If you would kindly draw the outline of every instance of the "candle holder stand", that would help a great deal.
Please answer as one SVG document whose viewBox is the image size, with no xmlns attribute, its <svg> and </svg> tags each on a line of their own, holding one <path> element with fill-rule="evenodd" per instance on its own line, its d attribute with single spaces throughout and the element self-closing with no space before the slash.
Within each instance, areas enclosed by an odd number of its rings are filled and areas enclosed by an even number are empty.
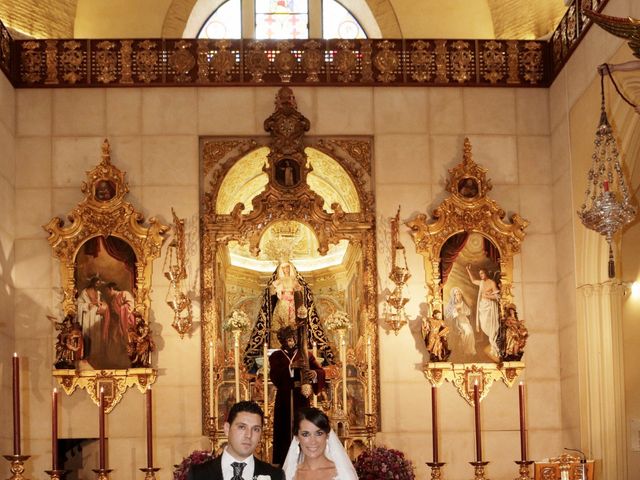
<svg viewBox="0 0 640 480">
<path fill-rule="evenodd" d="M 56 469 L 52 470 L 46 470 L 45 473 L 50 476 L 51 480 L 59 480 L 63 478 L 69 471 L 70 470 L 59 469 Z"/>
<path fill-rule="evenodd" d="M 108 480 L 109 476 L 109 473 L 113 471 L 112 469 L 102 469 L 98 468 L 100 469 L 93 469 L 92 471 L 97 474 L 96 480 Z"/>
<path fill-rule="evenodd" d="M 24 462 L 31 457 L 28 455 L 15 455 L 4 455 L 4 458 L 10 462 L 10 469 L 11 475 L 8 480 L 25 480 L 25 477 L 23 476 L 24 470 Z"/>
<path fill-rule="evenodd" d="M 428 462 L 426 463 L 431 469 L 431 480 L 440 480 L 443 478 L 442 475 L 442 467 L 446 464 L 443 462 Z"/>
<path fill-rule="evenodd" d="M 489 464 L 489 462 L 487 461 L 475 461 L 473 462 L 469 462 L 473 467 L 474 465 L 474 480 L 488 480 L 485 476 L 485 472 L 484 470 L 485 466 Z"/>
<path fill-rule="evenodd" d="M 366 423 L 367 443 L 368 449 L 372 449 L 374 444 L 376 434 L 374 422 L 374 415 L 370 413 L 365 414 L 366 418 Z"/>
<path fill-rule="evenodd" d="M 140 468 L 139 470 L 145 473 L 145 480 L 155 480 L 156 478 L 155 473 L 161 469 L 159 467 L 155 467 L 149 466 L 150 467 Z"/>
<path fill-rule="evenodd" d="M 208 419 L 207 427 L 209 440 L 211 444 L 211 452 L 215 452 L 217 440 L 217 436 L 216 432 L 217 428 L 217 417 L 209 416 Z"/>
<path fill-rule="evenodd" d="M 530 460 L 519 460 L 514 462 L 519 465 L 519 475 L 515 480 L 532 480 L 532 477 L 530 475 L 530 467 L 534 462 Z"/>
<path fill-rule="evenodd" d="M 271 418 L 265 414 L 263 422 L 262 444 L 261 446 L 262 450 L 261 457 L 264 458 L 270 458 L 269 446 L 273 444 L 269 440 L 272 436 L 272 431 Z"/>
</svg>

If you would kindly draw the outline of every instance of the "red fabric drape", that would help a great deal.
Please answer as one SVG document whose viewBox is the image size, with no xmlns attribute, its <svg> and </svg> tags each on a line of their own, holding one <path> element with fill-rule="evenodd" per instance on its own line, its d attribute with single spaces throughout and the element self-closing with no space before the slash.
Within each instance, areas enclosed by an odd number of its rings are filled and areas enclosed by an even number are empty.
<svg viewBox="0 0 640 480">
<path fill-rule="evenodd" d="M 130 285 L 135 288 L 135 268 L 136 258 L 135 253 L 129 244 L 120 238 L 113 236 L 103 237 L 105 236 L 98 236 L 90 239 L 86 242 L 84 247 L 86 255 L 97 257 L 102 249 L 103 249 L 113 258 L 123 263 L 131 278 Z"/>
<path fill-rule="evenodd" d="M 445 284 L 453 266 L 455 260 L 464 247 L 469 236 L 469 232 L 461 232 L 454 235 L 447 240 L 443 246 L 440 253 L 440 263 L 441 285 Z"/>
<path fill-rule="evenodd" d="M 493 262 L 499 265 L 500 259 L 500 253 L 498 249 L 491 241 L 484 237 L 483 242 L 483 247 L 485 255 Z"/>
</svg>

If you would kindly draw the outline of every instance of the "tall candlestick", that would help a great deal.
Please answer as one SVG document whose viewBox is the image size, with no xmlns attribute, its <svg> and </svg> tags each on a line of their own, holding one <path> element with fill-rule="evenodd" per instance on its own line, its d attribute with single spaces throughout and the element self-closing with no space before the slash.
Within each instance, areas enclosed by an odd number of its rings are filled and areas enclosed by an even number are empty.
<svg viewBox="0 0 640 480">
<path fill-rule="evenodd" d="M 13 434 L 14 432 L 13 441 L 13 451 L 14 455 L 21 455 L 21 445 L 20 438 L 21 440 L 20 421 L 20 399 L 19 358 L 16 352 L 14 353 L 12 367 L 13 365 Z"/>
<path fill-rule="evenodd" d="M 474 400 L 475 420 L 475 429 L 476 451 L 476 462 L 482 462 L 482 453 L 481 434 L 480 411 L 480 401 L 477 381 L 475 381 L 474 386 L 473 396 Z"/>
<path fill-rule="evenodd" d="M 367 406 L 366 413 L 370 414 L 373 413 L 373 384 L 372 361 L 372 352 L 371 337 L 367 335 Z"/>
<path fill-rule="evenodd" d="M 346 414 L 348 410 L 347 401 L 347 365 L 346 346 L 346 342 L 344 338 L 344 332 L 341 339 L 341 347 L 342 369 L 343 385 L 342 396 L 343 410 Z"/>
<path fill-rule="evenodd" d="M 147 445 L 147 468 L 153 468 L 153 450 L 152 411 L 152 390 L 150 385 L 149 385 L 146 392 L 146 415 L 147 423 L 146 427 Z"/>
<path fill-rule="evenodd" d="M 263 346 L 263 392 L 264 408 L 263 410 L 265 415 L 268 415 L 268 406 L 269 402 L 268 397 L 269 368 L 268 345 L 266 341 Z"/>
<path fill-rule="evenodd" d="M 214 416 L 214 384 L 213 386 L 214 380 L 213 376 L 214 358 L 214 349 L 213 342 L 209 342 L 209 416 L 212 417 Z"/>
<path fill-rule="evenodd" d="M 101 471 L 105 469 L 106 448 L 105 425 L 105 399 L 104 390 L 101 386 L 100 390 L 99 401 L 99 467 Z"/>
<path fill-rule="evenodd" d="M 438 446 L 438 433 L 437 410 L 437 387 L 433 384 L 431 389 L 432 411 L 432 435 L 433 457 L 433 463 L 439 463 L 438 455 L 439 451 Z"/>
<path fill-rule="evenodd" d="M 58 460 L 58 412 L 57 389 L 54 388 L 52 392 L 52 470 L 55 471 L 59 469 Z"/>
<path fill-rule="evenodd" d="M 312 347 L 312 352 L 314 359 L 318 360 L 317 342 L 313 340 Z M 318 403 L 318 397 L 316 393 L 314 393 L 313 396 L 313 407 L 317 409 Z"/>
<path fill-rule="evenodd" d="M 239 358 L 239 342 L 240 330 L 235 330 L 237 331 L 233 331 L 234 339 L 234 363 L 235 385 L 235 398 L 236 402 L 240 402 L 240 381 Z"/>
<path fill-rule="evenodd" d="M 520 432 L 521 454 L 521 461 L 527 461 L 527 446 L 526 423 L 526 413 L 525 390 L 525 386 L 523 382 L 520 382 L 519 387 L 519 403 L 520 425 Z"/>
</svg>

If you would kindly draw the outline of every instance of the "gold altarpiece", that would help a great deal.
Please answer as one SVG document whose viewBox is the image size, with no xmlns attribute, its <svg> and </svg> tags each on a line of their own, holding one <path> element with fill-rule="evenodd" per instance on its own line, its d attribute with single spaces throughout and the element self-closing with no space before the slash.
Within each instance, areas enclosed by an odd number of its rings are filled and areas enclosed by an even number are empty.
<svg viewBox="0 0 640 480">
<path fill-rule="evenodd" d="M 111 284 L 120 292 L 126 291 L 131 305 L 126 308 L 149 329 L 153 261 L 158 257 L 169 227 L 153 216 L 145 226 L 145 218 L 126 198 L 129 191 L 124 172 L 111 163 L 110 143 L 104 139 L 101 158 L 98 164 L 86 173 L 86 179 L 80 189 L 85 196 L 67 216 L 68 224 L 61 217 L 54 217 L 44 226 L 53 255 L 59 260 L 62 296 L 61 306 L 63 315 L 75 318 L 82 327 L 84 355 L 67 366 L 55 368 L 52 373 L 68 395 L 79 389 L 85 389 L 92 400 L 98 405 L 101 388 L 105 393 L 105 409 L 108 413 L 117 405 L 128 388 L 136 386 L 141 393 L 156 380 L 157 372 L 151 365 L 150 357 L 136 367 L 126 351 L 129 336 L 127 320 L 112 318 L 110 323 L 108 314 L 92 322 L 82 309 L 82 297 L 93 279 L 95 291 L 104 292 Z M 99 297 L 95 300 L 102 308 L 114 310 L 108 298 Z"/>
<path fill-rule="evenodd" d="M 214 448 L 224 441 L 223 426 L 229 405 L 235 401 L 234 342 L 230 333 L 222 328 L 232 311 L 245 311 L 255 329 L 262 294 L 277 265 L 278 245 L 289 241 L 292 261 L 313 292 L 318 323 L 325 332 L 327 344 L 313 347 L 323 359 L 328 382 L 326 395 L 314 398 L 313 402 L 329 413 L 336 430 L 353 453 L 365 446 L 372 433 L 379 430 L 377 308 L 375 218 L 372 172 L 372 139 L 368 137 L 308 137 L 309 121 L 299 112 L 291 89 L 283 86 L 277 94 L 275 111 L 264 123 L 269 136 L 250 138 L 202 138 L 201 143 L 201 237 L 202 417 L 203 433 L 211 438 Z M 256 369 L 251 369 L 251 362 L 240 362 L 240 399 L 253 399 L 264 405 L 262 345 L 256 345 L 245 330 L 238 341 L 242 356 L 259 347 Z M 336 311 L 346 311 L 352 325 L 346 331 L 330 332 L 325 325 L 327 318 Z M 273 419 L 274 386 L 269 384 L 267 418 Z M 263 455 L 267 459 L 270 451 L 270 426 L 268 422 Z M 345 338 L 345 352 L 340 349 L 340 338 Z M 276 348 L 273 331 L 269 347 Z M 343 395 L 344 377 L 347 383 L 347 394 Z M 340 353 L 346 354 L 346 369 L 343 363 Z"/>
<path fill-rule="evenodd" d="M 520 250 L 528 222 L 516 213 L 511 214 L 509 222 L 504 222 L 505 210 L 487 195 L 492 187 L 487 171 L 473 160 L 470 140 L 465 137 L 462 162 L 450 169 L 446 189 L 449 194 L 433 211 L 430 217 L 420 213 L 406 223 L 411 230 L 417 253 L 424 257 L 429 314 L 432 318 L 437 311 L 448 327 L 451 357 L 445 360 L 430 358 L 423 368 L 426 377 L 434 386 L 449 381 L 455 385 L 459 392 L 469 403 L 473 405 L 473 386 L 477 382 L 481 399 L 486 396 L 493 381 L 500 380 L 511 387 L 524 367 L 522 360 L 527 334 L 523 319 L 518 319 L 513 293 L 513 258 Z M 494 329 L 481 324 L 479 310 L 473 308 L 475 298 L 476 305 L 480 303 L 479 286 L 481 272 L 498 286 L 495 297 L 498 319 Z M 505 346 L 508 323 L 521 330 L 520 343 L 506 353 Z M 467 334 L 472 339 L 465 344 Z"/>
</svg>

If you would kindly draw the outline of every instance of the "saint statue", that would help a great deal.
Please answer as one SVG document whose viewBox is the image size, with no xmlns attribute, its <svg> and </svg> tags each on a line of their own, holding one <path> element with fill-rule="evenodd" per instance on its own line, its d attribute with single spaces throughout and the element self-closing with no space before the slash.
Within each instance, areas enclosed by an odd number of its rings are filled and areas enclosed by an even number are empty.
<svg viewBox="0 0 640 480">
<path fill-rule="evenodd" d="M 272 348 L 280 348 L 275 332 L 286 326 L 305 332 L 307 343 L 310 347 L 315 342 L 317 347 L 318 355 L 328 364 L 334 364 L 334 356 L 318 316 L 312 292 L 308 284 L 290 261 L 282 260 L 269 280 L 263 293 L 259 312 L 246 349 L 243 361 L 248 371 L 256 371 L 255 359 L 262 355 L 265 341 Z M 299 328 L 304 325 L 305 329 Z"/>
</svg>

